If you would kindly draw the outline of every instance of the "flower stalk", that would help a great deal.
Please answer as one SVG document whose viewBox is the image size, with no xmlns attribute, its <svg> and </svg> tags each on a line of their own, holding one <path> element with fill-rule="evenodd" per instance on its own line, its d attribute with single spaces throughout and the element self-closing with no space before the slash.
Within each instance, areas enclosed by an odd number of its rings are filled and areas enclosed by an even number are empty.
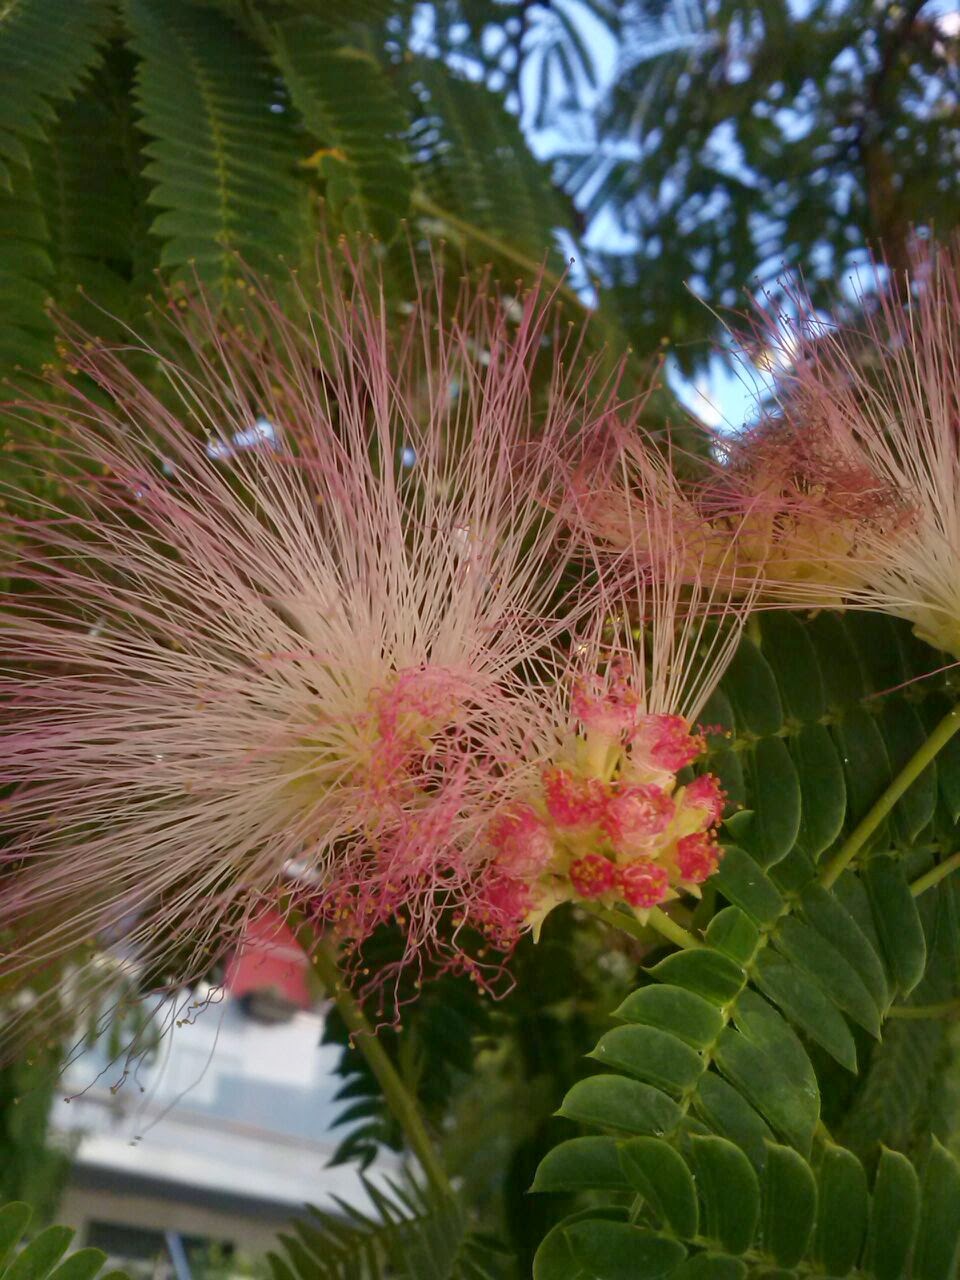
<svg viewBox="0 0 960 1280">
<path fill-rule="evenodd" d="M 930 763 L 960 729 L 960 708 L 954 707 L 938 724 L 924 744 L 907 763 L 860 822 L 821 874 L 821 884 L 830 889 L 861 850 L 869 838 L 891 811 L 897 802 Z"/>
<path fill-rule="evenodd" d="M 303 914 L 294 911 L 289 914 L 290 927 L 298 943 L 305 953 L 314 972 L 337 1007 L 350 1034 L 351 1042 L 364 1056 L 380 1087 L 387 1106 L 405 1134 L 408 1144 L 433 1187 L 443 1195 L 452 1195 L 452 1189 L 442 1162 L 431 1140 L 416 1100 L 404 1084 L 358 1002 L 349 991 L 333 955 L 328 947 L 318 939 Z"/>
<path fill-rule="evenodd" d="M 579 906 L 608 925 L 648 944 L 651 929 L 683 949 L 694 949 L 703 945 L 692 933 L 682 927 L 660 908 L 653 907 L 647 915 L 646 923 L 642 924 L 634 916 L 615 908 L 607 908 L 595 903 L 579 902 Z"/>
</svg>

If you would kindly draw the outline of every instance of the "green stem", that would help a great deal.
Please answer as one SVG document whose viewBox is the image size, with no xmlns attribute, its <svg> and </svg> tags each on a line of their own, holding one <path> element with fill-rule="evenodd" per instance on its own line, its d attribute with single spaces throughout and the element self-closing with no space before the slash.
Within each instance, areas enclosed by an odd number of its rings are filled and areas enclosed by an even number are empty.
<svg viewBox="0 0 960 1280">
<path fill-rule="evenodd" d="M 955 707 L 943 717 L 924 744 L 907 763 L 856 827 L 821 875 L 821 882 L 826 889 L 831 887 L 862 848 L 870 836 L 887 816 L 900 798 L 960 728 L 960 708 Z"/>
<path fill-rule="evenodd" d="M 624 932 L 641 941 L 649 943 L 649 930 L 653 930 L 682 948 L 687 949 L 697 948 L 702 945 L 694 935 L 683 928 L 659 908 L 654 908 L 649 911 L 647 922 L 644 926 L 633 916 L 625 912 L 581 901 L 578 905 L 607 924 Z"/>
<path fill-rule="evenodd" d="M 693 934 L 682 927 L 660 908 L 654 907 L 649 911 L 647 923 L 664 937 L 684 949 L 700 948 L 703 944 Z"/>
<path fill-rule="evenodd" d="M 888 1017 L 904 1019 L 934 1019 L 960 1017 L 960 999 L 956 999 L 925 1005 L 908 1005 L 894 1006 L 888 1010 Z"/>
<path fill-rule="evenodd" d="M 311 927 L 300 913 L 290 912 L 288 918 L 294 935 L 328 994 L 335 1002 L 351 1037 L 351 1041 L 362 1053 L 379 1084 L 388 1107 L 405 1134 L 409 1145 L 434 1188 L 443 1194 L 452 1195 L 452 1190 L 446 1172 L 428 1133 L 416 1101 L 404 1084 L 359 1004 L 348 990 L 334 958 L 323 944 L 318 941 Z"/>
<path fill-rule="evenodd" d="M 911 892 L 915 897 L 920 895 L 928 889 L 934 886 L 960 866 L 960 850 L 935 866 L 929 871 L 912 882 L 910 886 Z"/>
</svg>

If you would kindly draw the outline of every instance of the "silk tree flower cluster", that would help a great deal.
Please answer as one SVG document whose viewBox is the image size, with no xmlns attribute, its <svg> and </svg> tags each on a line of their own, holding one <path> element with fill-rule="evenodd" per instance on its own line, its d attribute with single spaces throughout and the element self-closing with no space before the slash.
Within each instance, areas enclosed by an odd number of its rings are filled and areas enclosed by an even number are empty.
<svg viewBox="0 0 960 1280">
<path fill-rule="evenodd" d="M 537 928 L 548 911 L 567 900 L 629 905 L 642 922 L 650 910 L 685 891 L 697 894 L 720 860 L 714 828 L 722 816 L 724 798 L 717 779 L 707 772 L 678 788 L 676 775 L 704 752 L 705 742 L 682 716 L 644 712 L 632 684 L 618 671 L 607 683 L 597 676 L 589 686 L 581 682 L 573 693 L 571 714 L 574 725 L 556 763 L 545 765 L 523 801 L 518 801 L 494 819 L 487 833 L 493 856 L 482 912 L 497 935 L 509 937 L 518 923 Z"/>
<path fill-rule="evenodd" d="M 766 359 L 777 366 L 777 404 L 738 436 L 716 438 L 720 464 L 698 460 L 686 485 L 659 482 L 655 500 L 670 507 L 685 550 L 622 518 L 624 504 L 638 504 L 629 473 L 648 469 L 649 448 L 638 436 L 623 445 L 628 466 L 577 505 L 580 529 L 598 544 L 635 559 L 657 577 L 665 572 L 664 560 L 681 561 L 677 570 L 689 583 L 710 579 L 732 592 L 759 592 L 764 606 L 866 608 L 908 619 L 921 639 L 960 658 L 960 328 L 960 239 L 946 246 L 917 242 L 912 270 L 905 278 L 877 269 L 872 286 L 857 299 L 862 317 L 855 328 L 817 318 L 802 297 L 794 299 L 794 314 L 760 321 L 756 335 Z"/>
<path fill-rule="evenodd" d="M 519 723 L 527 729 L 507 776 L 504 802 L 486 833 L 493 853 L 481 913 L 488 932 L 499 939 L 514 937 L 518 924 L 537 931 L 548 912 L 567 900 L 627 908 L 643 923 L 652 909 L 684 893 L 695 894 L 716 868 L 721 852 L 715 836 L 725 802 L 718 780 L 707 771 L 693 777 L 690 767 L 703 756 L 706 743 L 697 718 L 732 656 L 761 579 L 750 565 L 738 564 L 738 540 L 690 518 L 692 510 L 668 458 L 634 433 L 613 429 L 601 445 L 587 437 L 578 461 L 568 461 L 563 483 L 548 499 L 591 544 L 601 575 L 610 574 L 615 584 L 605 603 L 602 626 L 578 645 L 562 678 L 526 697 Z"/>
<path fill-rule="evenodd" d="M 766 593 L 785 604 L 815 606 L 834 603 L 892 613 L 911 622 L 919 638 L 960 657 L 960 369 L 960 239 L 946 246 L 916 242 L 912 269 L 906 277 L 877 270 L 872 287 L 858 298 L 862 318 L 855 327 L 782 317 L 762 338 L 779 356 L 779 411 L 745 433 L 731 451 L 730 483 L 750 502 L 765 496 L 767 513 L 755 531 L 765 559 Z"/>
<path fill-rule="evenodd" d="M 463 923 L 495 932 L 505 947 L 561 899 L 621 901 L 639 912 L 703 881 L 715 864 L 720 794 L 709 777 L 679 785 L 676 776 L 703 748 L 690 723 L 731 655 L 745 606 L 639 570 L 631 557 L 603 556 L 563 506 L 542 501 L 585 440 L 636 432 L 635 409 L 593 388 L 591 367 L 578 376 L 537 292 L 506 305 L 478 291 L 423 287 L 397 337 L 367 263 L 345 260 L 334 287 L 283 305 L 251 283 L 243 324 L 221 325 L 203 295 L 169 309 L 180 360 L 138 343 L 155 376 L 141 381 L 129 349 L 67 339 L 74 377 L 61 379 L 49 401 L 17 401 L 5 412 L 27 423 L 56 468 L 41 497 L 9 493 L 1 524 L 12 585 L 0 612 L 0 767 L 5 781 L 0 973 L 9 989 L 34 982 L 44 967 L 120 946 L 118 965 L 171 989 L 204 974 L 258 916 L 294 907 L 357 949 L 384 920 L 406 930 L 406 960 L 457 955 Z M 619 657 L 601 636 L 611 619 L 628 620 L 640 637 Z M 672 532 L 649 487 L 643 520 L 665 538 Z"/>
</svg>

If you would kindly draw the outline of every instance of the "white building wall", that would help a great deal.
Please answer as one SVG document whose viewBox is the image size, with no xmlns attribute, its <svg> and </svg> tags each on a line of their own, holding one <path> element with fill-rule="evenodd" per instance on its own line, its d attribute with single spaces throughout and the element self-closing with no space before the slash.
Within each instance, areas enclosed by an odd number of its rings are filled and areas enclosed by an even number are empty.
<svg viewBox="0 0 960 1280">
<path fill-rule="evenodd" d="M 284 1025 L 265 1025 L 247 1019 L 237 1002 L 229 1000 L 204 1010 L 194 1022 L 168 1031 L 153 1059 L 137 1067 L 114 1092 L 110 1087 L 123 1073 L 107 1062 L 99 1046 L 77 1060 L 64 1078 L 64 1097 L 55 1104 L 51 1120 L 54 1133 L 77 1146 L 74 1173 L 58 1218 L 84 1232 L 94 1221 L 201 1236 L 259 1254 L 271 1247 L 274 1231 L 307 1203 L 333 1209 L 331 1194 L 363 1209 L 368 1204 L 355 1168 L 327 1165 L 344 1132 L 331 1130 L 341 1105 L 333 1100 L 340 1081 L 333 1074 L 339 1050 L 319 1045 L 324 1019 L 315 1013 L 298 1012 Z"/>
</svg>

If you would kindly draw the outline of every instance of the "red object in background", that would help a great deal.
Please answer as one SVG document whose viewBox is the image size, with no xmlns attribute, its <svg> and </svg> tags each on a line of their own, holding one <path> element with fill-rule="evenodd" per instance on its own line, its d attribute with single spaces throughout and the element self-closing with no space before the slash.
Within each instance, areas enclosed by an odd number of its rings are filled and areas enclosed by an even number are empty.
<svg viewBox="0 0 960 1280">
<path fill-rule="evenodd" d="M 277 913 L 267 913 L 251 921 L 247 927 L 243 942 L 228 963 L 224 987 L 233 997 L 243 1000 L 247 1013 L 261 1021 L 287 1021 L 296 1011 L 310 1009 L 314 1002 L 307 985 L 308 961 L 282 917 Z"/>
</svg>

